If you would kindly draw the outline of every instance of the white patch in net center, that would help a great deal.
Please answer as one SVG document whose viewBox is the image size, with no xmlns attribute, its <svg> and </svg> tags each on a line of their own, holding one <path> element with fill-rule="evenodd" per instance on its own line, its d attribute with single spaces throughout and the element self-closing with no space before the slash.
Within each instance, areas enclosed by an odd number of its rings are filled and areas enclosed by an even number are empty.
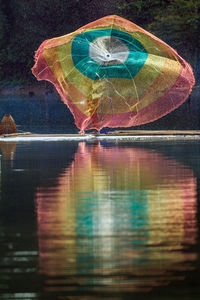
<svg viewBox="0 0 200 300">
<path fill-rule="evenodd" d="M 125 63 L 125 62 L 129 55 L 129 50 L 127 46 L 122 41 L 117 38 L 110 36 L 103 36 L 96 39 L 92 42 L 90 44 L 89 53 L 90 57 L 101 65 L 114 65 L 121 64 Z"/>
</svg>

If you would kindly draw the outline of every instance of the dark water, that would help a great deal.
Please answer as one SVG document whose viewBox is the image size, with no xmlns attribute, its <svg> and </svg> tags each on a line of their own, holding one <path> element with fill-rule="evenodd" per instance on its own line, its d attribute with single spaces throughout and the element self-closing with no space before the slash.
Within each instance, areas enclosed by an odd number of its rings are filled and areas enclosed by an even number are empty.
<svg viewBox="0 0 200 300">
<path fill-rule="evenodd" d="M 200 142 L 125 143 L 119 142 L 107 143 L 106 141 L 93 143 L 61 141 L 63 142 L 0 142 L 1 155 L 0 204 L 0 299 L 103 299 L 175 299 L 200 299 L 199 279 L 200 275 L 199 243 L 199 189 L 200 167 Z"/>
</svg>

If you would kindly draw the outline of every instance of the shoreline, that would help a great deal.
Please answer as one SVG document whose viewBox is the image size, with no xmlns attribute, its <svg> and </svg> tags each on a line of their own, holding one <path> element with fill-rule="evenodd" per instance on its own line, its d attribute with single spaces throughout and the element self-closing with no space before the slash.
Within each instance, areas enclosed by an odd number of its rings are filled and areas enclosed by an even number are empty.
<svg viewBox="0 0 200 300">
<path fill-rule="evenodd" d="M 56 91 L 54 87 L 51 83 L 47 82 L 35 82 L 27 83 L 29 82 L 25 83 L 14 83 L 6 84 L 4 85 L 0 84 L 0 96 L 14 96 L 12 95 L 19 96 L 26 96 L 31 97 L 35 96 L 37 97 L 44 96 L 48 94 L 53 94 L 53 95 L 58 97 L 58 93 Z"/>
</svg>

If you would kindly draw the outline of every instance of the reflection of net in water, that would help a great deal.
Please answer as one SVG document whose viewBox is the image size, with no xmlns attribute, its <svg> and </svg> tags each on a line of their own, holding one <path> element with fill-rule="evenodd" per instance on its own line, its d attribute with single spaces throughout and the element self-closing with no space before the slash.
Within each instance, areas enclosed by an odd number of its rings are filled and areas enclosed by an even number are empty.
<svg viewBox="0 0 200 300">
<path fill-rule="evenodd" d="M 156 37 L 134 24 L 118 16 L 108 16 L 85 26 L 70 34 L 43 42 L 36 53 L 35 58 L 36 62 L 32 70 L 38 80 L 47 80 L 53 83 L 65 104 L 69 107 L 75 118 L 75 123 L 82 133 L 86 130 L 94 128 L 98 130 L 104 127 L 128 127 L 151 122 L 165 115 L 183 103 L 190 93 L 195 81 L 190 65 L 179 56 L 176 51 Z"/>
<path fill-rule="evenodd" d="M 158 153 L 143 149 L 114 147 L 110 148 L 105 148 L 99 145 L 86 146 L 84 142 L 80 144 L 73 163 L 58 179 L 57 185 L 51 188 L 39 187 L 37 194 L 37 205 L 40 263 L 40 272 L 48 276 L 46 289 L 58 291 L 75 289 L 116 290 L 125 291 L 129 290 L 144 291 L 157 285 L 164 285 L 173 280 L 182 279 L 180 271 L 190 270 L 190 264 L 196 257 L 184 248 L 196 243 L 197 224 L 196 219 L 196 180 L 191 170 L 176 162 Z M 179 271 L 179 276 L 174 272 Z"/>
</svg>

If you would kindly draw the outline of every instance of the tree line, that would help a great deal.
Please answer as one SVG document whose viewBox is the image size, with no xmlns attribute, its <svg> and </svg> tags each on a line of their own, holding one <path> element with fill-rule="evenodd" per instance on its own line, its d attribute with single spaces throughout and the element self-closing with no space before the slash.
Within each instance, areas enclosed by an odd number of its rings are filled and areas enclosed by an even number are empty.
<svg viewBox="0 0 200 300">
<path fill-rule="evenodd" d="M 200 0 L 116 0 L 87 0 L 87 2 L 82 0 L 45 0 L 41 1 L 37 0 L 0 0 L 0 80 L 1 84 L 6 84 L 14 82 L 32 82 L 35 80 L 31 72 L 31 68 L 34 63 L 34 54 L 38 47 L 44 40 L 69 33 L 90 22 L 101 17 L 111 14 L 117 14 L 135 23 L 154 34 L 169 44 L 179 52 L 194 68 L 196 80 L 200 79 Z"/>
</svg>

